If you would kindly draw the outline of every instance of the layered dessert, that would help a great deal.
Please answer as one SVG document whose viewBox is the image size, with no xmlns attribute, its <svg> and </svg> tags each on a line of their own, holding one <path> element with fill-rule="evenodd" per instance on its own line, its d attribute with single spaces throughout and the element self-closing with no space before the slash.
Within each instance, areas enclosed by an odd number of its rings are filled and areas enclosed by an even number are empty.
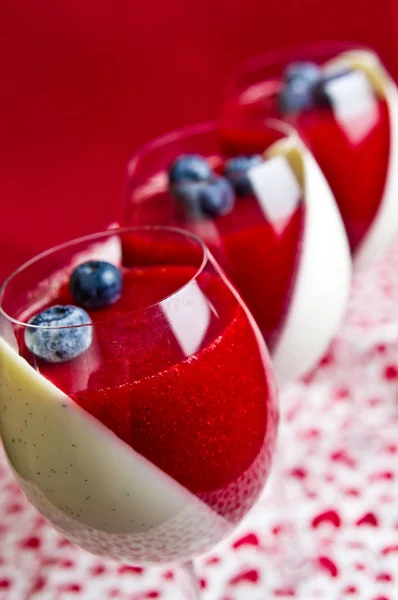
<svg viewBox="0 0 398 600">
<path fill-rule="evenodd" d="M 124 235 L 120 264 L 99 260 L 75 261 L 27 290 L 16 282 L 17 301 L 3 295 L 0 334 L 0 429 L 5 451 L 23 491 L 35 506 L 73 542 L 92 552 L 120 560 L 147 562 L 167 562 L 185 560 L 206 550 L 227 535 L 257 499 L 268 474 L 275 437 L 277 418 L 274 390 L 265 349 L 248 312 L 214 269 L 201 269 L 200 248 L 192 247 L 182 262 L 172 260 L 181 249 L 176 235 L 176 243 L 148 242 L 148 235 Z M 156 261 L 157 252 L 164 260 Z"/>
<path fill-rule="evenodd" d="M 350 282 L 350 258 L 345 232 L 330 189 L 310 153 L 291 129 L 271 122 L 266 128 L 267 141 L 263 140 L 262 151 L 249 154 L 236 154 L 222 144 L 218 131 L 212 124 L 204 124 L 155 141 L 151 152 L 145 148 L 131 161 L 125 224 L 167 224 L 185 228 L 201 237 L 229 276 L 251 311 L 269 348 L 279 382 L 284 382 L 304 373 L 321 357 L 336 331 L 345 308 Z"/>
<path fill-rule="evenodd" d="M 380 257 L 398 229 L 398 204 L 395 199 L 398 189 L 398 177 L 397 173 L 398 97 L 396 86 L 374 54 L 363 50 L 348 50 L 336 56 L 316 57 L 316 61 L 295 61 L 268 67 L 269 74 L 259 68 L 258 76 L 248 77 L 246 88 L 236 88 L 224 106 L 222 117 L 222 131 L 225 143 L 232 149 L 244 147 L 246 151 L 257 152 L 268 138 L 264 125 L 265 118 L 280 118 L 295 126 L 314 155 L 331 187 L 338 204 L 357 266 L 364 265 Z M 300 57 L 298 52 L 293 54 L 295 59 Z"/>
</svg>

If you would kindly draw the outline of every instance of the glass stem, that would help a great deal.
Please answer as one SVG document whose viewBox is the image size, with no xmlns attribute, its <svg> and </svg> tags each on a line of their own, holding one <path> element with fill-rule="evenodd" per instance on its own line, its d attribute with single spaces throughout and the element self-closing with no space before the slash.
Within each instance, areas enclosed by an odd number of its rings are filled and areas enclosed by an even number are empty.
<svg viewBox="0 0 398 600">
<path fill-rule="evenodd" d="M 274 571 L 273 575 L 277 586 L 290 585 L 295 586 L 303 579 L 307 577 L 312 556 L 310 548 L 305 546 L 299 516 L 299 509 L 294 498 L 289 496 L 285 472 L 286 464 L 286 456 L 285 445 L 280 437 L 275 459 L 275 492 L 274 501 L 278 524 L 282 526 L 282 531 L 278 534 L 279 548 L 274 555 Z"/>
<path fill-rule="evenodd" d="M 194 566 L 192 561 L 188 561 L 182 565 L 185 572 L 190 583 L 191 590 L 190 595 L 190 600 L 200 600 L 200 588 L 198 580 L 195 571 Z"/>
</svg>

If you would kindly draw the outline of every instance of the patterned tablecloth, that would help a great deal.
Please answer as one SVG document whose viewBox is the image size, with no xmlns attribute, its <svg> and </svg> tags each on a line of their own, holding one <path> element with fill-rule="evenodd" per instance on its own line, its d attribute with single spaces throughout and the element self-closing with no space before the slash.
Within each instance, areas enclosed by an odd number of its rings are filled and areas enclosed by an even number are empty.
<svg viewBox="0 0 398 600">
<path fill-rule="evenodd" d="M 317 369 L 308 377 L 285 388 L 281 394 L 282 424 L 279 440 L 279 452 L 272 477 L 260 501 L 232 537 L 195 563 L 203 600 L 326 599 L 396 600 L 398 593 L 398 239 L 384 260 L 369 271 L 356 277 L 346 321 L 336 341 Z M 105 562 L 71 545 L 50 527 L 28 503 L 19 491 L 1 453 L 0 465 L 0 600 L 51 600 L 80 598 L 86 600 L 141 600 L 148 599 L 187 600 L 191 597 L 188 579 L 182 569 L 149 568 Z"/>
</svg>

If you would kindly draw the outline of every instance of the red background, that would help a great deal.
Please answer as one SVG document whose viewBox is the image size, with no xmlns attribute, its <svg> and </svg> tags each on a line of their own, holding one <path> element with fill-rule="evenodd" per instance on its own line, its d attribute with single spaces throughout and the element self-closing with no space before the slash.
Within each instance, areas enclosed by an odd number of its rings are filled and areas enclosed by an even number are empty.
<svg viewBox="0 0 398 600">
<path fill-rule="evenodd" d="M 148 0 L 144 1 L 58 0 L 0 0 L 0 74 L 1 78 L 0 113 L 0 279 L 23 260 L 40 250 L 78 234 L 98 229 L 117 216 L 121 204 L 125 163 L 134 149 L 150 137 L 184 124 L 216 116 L 225 78 L 242 58 L 285 45 L 312 40 L 333 39 L 356 40 L 376 48 L 392 72 L 398 76 L 398 42 L 394 37 L 394 25 L 398 34 L 398 6 L 395 0 L 262 0 Z"/>
</svg>

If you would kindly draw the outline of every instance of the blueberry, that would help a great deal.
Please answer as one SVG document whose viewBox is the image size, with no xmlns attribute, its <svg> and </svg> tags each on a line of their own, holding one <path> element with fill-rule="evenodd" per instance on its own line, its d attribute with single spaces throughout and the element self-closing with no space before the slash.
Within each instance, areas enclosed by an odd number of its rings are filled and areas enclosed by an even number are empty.
<svg viewBox="0 0 398 600">
<path fill-rule="evenodd" d="M 105 261 L 93 260 L 81 264 L 74 270 L 71 276 L 69 286 L 69 291 L 77 303 L 87 308 L 99 308 L 116 302 L 121 296 L 123 284 L 122 275 L 121 271 L 114 265 Z"/>
<path fill-rule="evenodd" d="M 90 316 L 82 308 L 71 305 L 57 305 L 46 309 L 36 315 L 29 320 L 28 324 L 37 327 L 27 327 L 25 331 L 25 343 L 28 349 L 36 356 L 52 363 L 61 363 L 75 358 L 87 350 L 91 344 L 92 338 L 92 326 L 78 326 L 92 324 Z"/>
<path fill-rule="evenodd" d="M 313 102 L 312 89 L 307 83 L 302 80 L 297 80 L 289 84 L 283 89 L 281 91 L 279 95 L 279 106 L 283 114 L 294 113 L 310 108 L 311 108 Z"/>
<path fill-rule="evenodd" d="M 242 155 L 230 159 L 226 162 L 225 169 L 225 174 L 233 186 L 237 195 L 241 196 L 253 194 L 251 183 L 247 175 L 249 170 L 253 167 L 262 163 L 263 163 L 263 159 L 260 154 L 246 156 Z"/>
<path fill-rule="evenodd" d="M 182 204 L 189 215 L 193 216 L 195 215 L 200 216 L 200 211 L 199 198 L 200 192 L 203 186 L 205 186 L 209 183 L 207 182 L 183 183 L 176 185 L 172 186 L 171 190 L 174 195 Z"/>
<path fill-rule="evenodd" d="M 205 158 L 199 155 L 193 154 L 185 154 L 179 156 L 172 164 L 169 169 L 169 181 L 170 185 L 194 182 L 201 182 L 209 180 L 213 174 L 211 167 Z"/>
<path fill-rule="evenodd" d="M 285 70 L 284 75 L 285 85 L 279 96 L 279 102 L 282 113 L 293 113 L 310 108 L 313 104 L 313 89 L 322 80 L 322 71 L 316 64 L 308 62 L 291 63 Z"/>
<path fill-rule="evenodd" d="M 230 182 L 225 177 L 216 177 L 207 183 L 202 184 L 198 192 L 198 199 L 200 210 L 206 215 L 213 217 L 225 215 L 232 211 L 235 201 L 234 191 Z"/>
<path fill-rule="evenodd" d="M 285 69 L 283 76 L 284 79 L 287 84 L 291 84 L 295 81 L 301 80 L 305 82 L 310 86 L 314 85 L 321 79 L 322 75 L 322 70 L 319 66 L 312 62 L 295 62 L 289 64 Z"/>
</svg>

